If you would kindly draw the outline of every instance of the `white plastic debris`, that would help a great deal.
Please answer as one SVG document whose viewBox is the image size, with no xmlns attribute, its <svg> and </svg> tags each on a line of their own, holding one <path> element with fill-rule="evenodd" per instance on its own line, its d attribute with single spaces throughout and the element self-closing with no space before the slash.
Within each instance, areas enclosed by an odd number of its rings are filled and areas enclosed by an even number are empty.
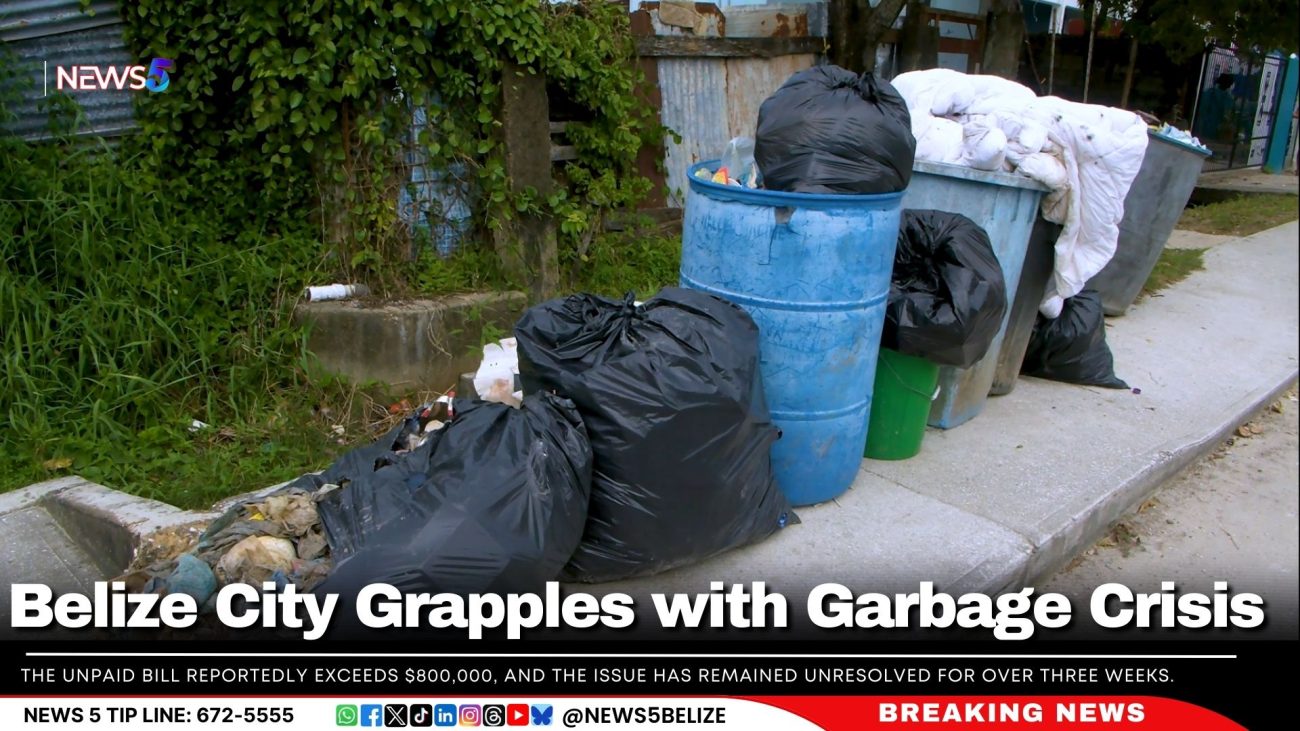
<svg viewBox="0 0 1300 731">
<path fill-rule="evenodd" d="M 366 284 L 337 284 L 307 287 L 304 291 L 304 298 L 308 301 L 314 302 L 347 299 L 352 297 L 365 296 L 371 292 Z"/>
<path fill-rule="evenodd" d="M 506 338 L 498 342 L 485 345 L 482 362 L 474 377 L 474 387 L 481 400 L 502 403 L 518 408 L 522 402 L 523 394 L 522 390 L 516 390 L 515 385 L 519 371 L 516 338 Z"/>
</svg>

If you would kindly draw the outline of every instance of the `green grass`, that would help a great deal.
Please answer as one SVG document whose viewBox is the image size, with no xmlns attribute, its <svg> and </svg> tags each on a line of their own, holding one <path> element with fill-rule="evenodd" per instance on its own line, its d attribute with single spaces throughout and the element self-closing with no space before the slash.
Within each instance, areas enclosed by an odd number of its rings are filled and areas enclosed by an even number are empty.
<svg viewBox="0 0 1300 731">
<path fill-rule="evenodd" d="M 681 245 L 680 237 L 653 226 L 639 226 L 625 231 L 605 233 L 594 238 L 592 245 L 584 258 L 570 260 L 570 292 L 587 292 L 618 298 L 633 291 L 640 299 L 647 299 L 666 286 L 676 286 L 679 280 Z"/>
<path fill-rule="evenodd" d="M 268 405 L 235 421 L 216 422 L 195 431 L 179 418 L 162 421 L 124 439 L 89 439 L 71 436 L 6 458 L 16 458 L 7 467 L 0 486 L 9 489 L 74 473 L 99 484 L 191 509 L 203 509 L 228 496 L 278 483 L 323 468 L 348 449 L 373 441 L 393 426 L 406 413 L 392 414 L 387 407 L 401 400 L 378 389 L 362 389 L 339 383 L 317 383 L 277 389 L 267 395 Z M 431 394 L 407 397 L 407 404 L 415 404 Z"/>
<path fill-rule="evenodd" d="M 342 399 L 341 387 L 311 382 L 302 367 L 303 334 L 288 317 L 302 285 L 318 276 L 321 247 L 308 229 L 270 231 L 252 222 L 236 232 L 222 228 L 218 212 L 176 203 L 184 184 L 160 179 L 134 159 L 96 144 L 30 145 L 0 137 L 0 415 L 0 491 L 73 472 L 121 490 L 199 508 L 229 494 L 266 485 L 319 467 L 344 446 L 330 427 L 345 421 L 345 443 L 369 436 L 353 417 L 319 417 L 320 406 Z M 188 431 L 194 418 L 213 425 L 212 430 Z"/>
<path fill-rule="evenodd" d="M 1228 200 L 1185 209 L 1176 228 L 1211 234 L 1235 236 L 1245 236 L 1265 230 L 1298 218 L 1298 198 L 1293 195 L 1261 194 L 1243 194 Z"/>
<path fill-rule="evenodd" d="M 1155 266 L 1143 287 L 1142 296 L 1149 296 L 1185 279 L 1193 273 L 1204 269 L 1204 255 L 1207 249 L 1179 249 L 1166 247 L 1162 252 Z"/>
<path fill-rule="evenodd" d="M 310 219 L 230 225 L 218 195 L 202 195 L 119 151 L 92 144 L 31 145 L 0 137 L 0 415 L 0 492 L 68 474 L 187 508 L 204 508 L 229 495 L 267 486 L 321 468 L 347 449 L 373 440 L 400 417 L 387 407 L 405 397 L 414 406 L 430 394 L 392 394 L 312 379 L 304 361 L 305 333 L 291 321 L 291 310 L 304 284 L 329 280 L 328 260 Z M 644 298 L 677 281 L 681 239 L 653 227 L 596 235 L 586 253 L 565 255 L 562 292 L 589 291 L 617 297 L 631 291 Z M 469 247 L 446 259 L 426 256 L 402 272 L 410 294 L 432 294 L 517 288 L 502 272 L 490 247 Z M 486 327 L 485 340 L 508 334 Z M 191 431 L 193 419 L 212 426 Z"/>
</svg>

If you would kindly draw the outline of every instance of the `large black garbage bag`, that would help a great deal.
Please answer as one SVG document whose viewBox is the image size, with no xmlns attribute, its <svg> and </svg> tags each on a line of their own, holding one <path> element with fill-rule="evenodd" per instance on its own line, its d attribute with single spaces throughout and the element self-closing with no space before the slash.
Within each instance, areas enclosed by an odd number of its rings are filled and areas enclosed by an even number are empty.
<svg viewBox="0 0 1300 731">
<path fill-rule="evenodd" d="M 755 139 L 755 158 L 767 189 L 790 192 L 868 194 L 895 192 L 906 188 L 911 176 L 916 144 L 911 131 L 910 117 L 905 101 L 889 83 L 868 72 L 860 76 L 838 66 L 826 65 L 795 73 L 760 106 Z"/>
<path fill-rule="evenodd" d="M 547 393 L 527 396 L 519 409 L 496 403 L 457 401 L 455 418 L 412 451 L 396 452 L 412 429 L 408 422 L 378 442 L 345 455 L 323 473 L 300 478 L 301 485 L 318 491 L 318 508 L 336 566 L 316 591 L 337 592 L 349 597 L 366 584 L 383 582 L 408 592 L 503 593 L 541 590 L 545 582 L 555 579 L 581 539 L 590 492 L 592 454 L 584 425 L 572 402 Z M 340 485 L 322 492 L 325 485 Z"/>
<path fill-rule="evenodd" d="M 1129 385 L 1116 376 L 1113 366 L 1113 356 L 1105 340 L 1104 314 L 1099 293 L 1094 290 L 1085 290 L 1064 301 L 1061 314 L 1053 320 L 1038 315 L 1021 371 L 1025 375 L 1083 385 L 1093 385 L 1118 389 L 1128 389 Z"/>
<path fill-rule="evenodd" d="M 881 345 L 941 365 L 968 367 L 985 356 L 1007 313 L 1007 292 L 1002 270 L 985 230 L 961 214 L 930 210 L 904 210 L 901 224 Z"/>
<path fill-rule="evenodd" d="M 774 482 L 769 449 L 778 436 L 764 400 L 758 366 L 758 331 L 749 315 L 731 303 L 697 291 L 669 287 L 641 306 L 585 294 L 545 302 L 527 311 L 515 328 L 524 391 L 553 390 L 574 400 L 587 426 L 595 456 L 592 496 L 585 536 L 564 573 L 566 579 L 594 582 L 664 571 L 764 538 L 794 519 L 790 506 Z"/>
</svg>

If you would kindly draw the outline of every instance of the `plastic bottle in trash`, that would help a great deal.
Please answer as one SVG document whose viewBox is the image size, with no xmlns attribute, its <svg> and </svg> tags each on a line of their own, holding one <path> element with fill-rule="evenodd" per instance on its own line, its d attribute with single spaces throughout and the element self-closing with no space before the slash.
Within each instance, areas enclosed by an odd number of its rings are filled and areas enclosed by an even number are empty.
<svg viewBox="0 0 1300 731">
<path fill-rule="evenodd" d="M 720 169 L 725 168 L 728 172 L 728 177 L 735 180 L 738 184 L 751 188 L 757 188 L 760 181 L 758 169 L 754 159 L 755 142 L 753 138 L 747 137 L 737 137 L 729 141 L 722 157 Z"/>
</svg>

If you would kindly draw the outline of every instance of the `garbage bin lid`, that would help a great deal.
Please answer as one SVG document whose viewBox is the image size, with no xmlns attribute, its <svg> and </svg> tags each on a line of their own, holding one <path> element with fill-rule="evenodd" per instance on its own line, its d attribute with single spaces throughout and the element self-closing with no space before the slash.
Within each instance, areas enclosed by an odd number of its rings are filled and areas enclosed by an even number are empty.
<svg viewBox="0 0 1300 731">
<path fill-rule="evenodd" d="M 696 171 L 703 168 L 713 173 L 719 165 L 721 160 L 708 160 L 692 165 L 688 170 L 688 179 L 691 189 L 716 200 L 742 203 L 759 206 L 819 209 L 852 208 L 883 208 L 892 207 L 900 201 L 906 191 L 876 194 L 829 194 L 790 192 L 750 188 L 734 185 L 725 185 L 696 177 Z"/>
<path fill-rule="evenodd" d="M 914 162 L 913 171 L 917 173 L 959 178 L 974 182 L 1039 191 L 1049 191 L 1047 187 L 1038 181 L 1018 173 L 980 170 L 964 166 L 921 160 Z"/>
<path fill-rule="evenodd" d="M 1154 129 L 1148 129 L 1149 136 L 1159 141 L 1174 145 L 1201 155 L 1204 157 L 1208 157 L 1212 155 L 1212 151 L 1206 148 L 1196 146 L 1184 141 L 1166 135 Z"/>
</svg>

